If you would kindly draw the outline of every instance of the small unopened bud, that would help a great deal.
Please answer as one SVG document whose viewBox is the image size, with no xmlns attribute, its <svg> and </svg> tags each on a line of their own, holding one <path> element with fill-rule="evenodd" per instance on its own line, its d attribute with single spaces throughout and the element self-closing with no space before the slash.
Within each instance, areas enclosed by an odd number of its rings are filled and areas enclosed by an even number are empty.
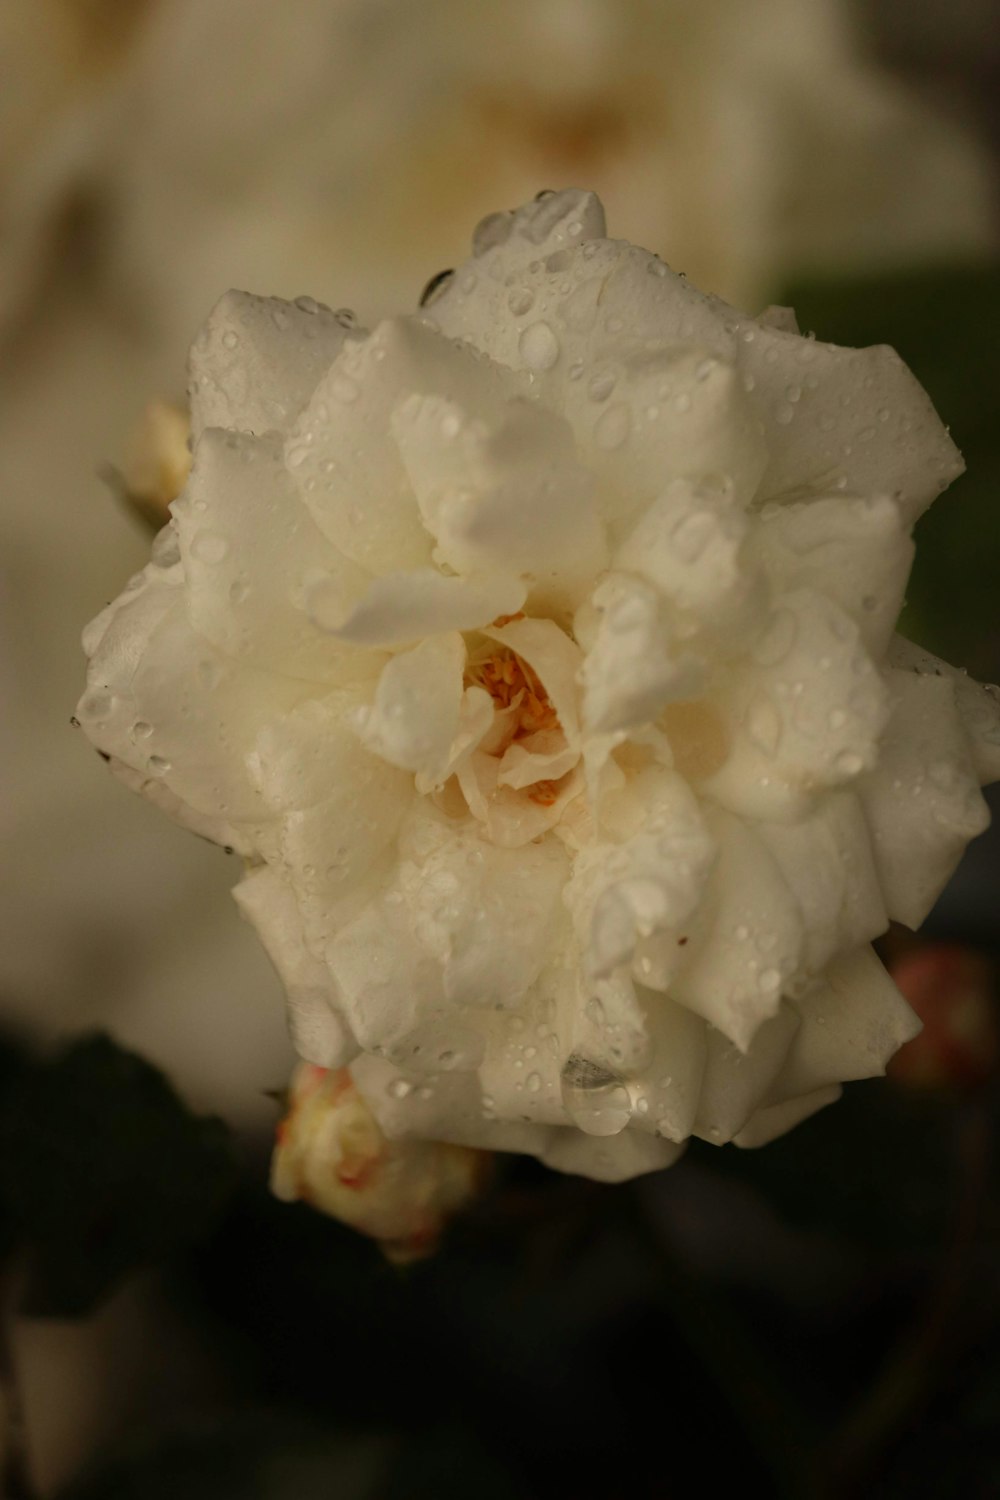
<svg viewBox="0 0 1000 1500">
<path fill-rule="evenodd" d="M 290 1084 L 288 1112 L 279 1125 L 271 1170 L 271 1187 L 276 1196 L 286 1201 L 300 1199 L 377 1241 L 386 1257 L 403 1264 L 433 1253 L 448 1220 L 479 1191 L 489 1168 L 490 1153 L 440 1142 L 386 1139 L 347 1068 L 331 1071 L 305 1063 L 297 1068 Z"/>
</svg>

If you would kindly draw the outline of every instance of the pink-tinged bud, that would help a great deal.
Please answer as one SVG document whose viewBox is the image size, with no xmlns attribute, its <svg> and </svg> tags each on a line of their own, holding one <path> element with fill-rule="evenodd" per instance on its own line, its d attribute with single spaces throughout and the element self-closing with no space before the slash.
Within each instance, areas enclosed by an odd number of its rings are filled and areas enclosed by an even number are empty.
<svg viewBox="0 0 1000 1500">
<path fill-rule="evenodd" d="M 284 1201 L 300 1199 L 377 1241 L 388 1259 L 401 1264 L 433 1253 L 448 1220 L 477 1193 L 489 1169 L 490 1153 L 440 1142 L 387 1139 L 345 1067 L 332 1071 L 306 1063 L 297 1067 L 290 1084 L 288 1111 L 278 1128 L 271 1170 L 271 1188 Z"/>
<path fill-rule="evenodd" d="M 995 1071 L 1000 1060 L 1000 1030 L 994 998 L 995 973 L 993 964 L 980 954 L 957 945 L 938 944 L 917 947 L 899 957 L 889 968 L 894 981 L 924 1024 L 923 1031 L 890 1062 L 888 1072 L 901 1083 L 916 1088 L 970 1088 L 987 1080 Z"/>
</svg>

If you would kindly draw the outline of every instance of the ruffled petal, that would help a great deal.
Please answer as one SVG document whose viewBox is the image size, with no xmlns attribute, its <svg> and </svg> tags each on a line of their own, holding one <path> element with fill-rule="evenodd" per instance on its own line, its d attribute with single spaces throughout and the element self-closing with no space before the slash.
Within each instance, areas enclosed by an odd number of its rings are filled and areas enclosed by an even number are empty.
<svg viewBox="0 0 1000 1500">
<path fill-rule="evenodd" d="M 706 811 L 705 821 L 719 848 L 718 858 L 708 880 L 704 906 L 712 918 L 703 938 L 691 940 L 683 965 L 671 985 L 671 996 L 711 1023 L 743 1052 L 747 1052 L 760 1025 L 778 1011 L 781 997 L 800 968 L 804 940 L 803 921 L 797 904 L 778 866 L 757 834 L 743 821 L 720 810 Z"/>
<path fill-rule="evenodd" d="M 289 435 L 285 451 L 287 464 L 301 487 L 303 498 L 319 529 L 350 558 L 373 573 L 416 567 L 430 560 L 431 538 L 423 524 L 412 488 L 390 429 L 393 410 L 413 393 L 455 399 L 474 417 L 495 413 L 509 390 L 504 372 L 439 336 L 419 320 L 400 318 L 381 323 L 365 340 L 347 342 L 316 388 L 314 396 Z"/>
<path fill-rule="evenodd" d="M 178 576 L 150 566 L 142 586 L 107 612 L 89 640 L 94 651 L 88 675 L 88 688 L 77 709 L 81 724 L 97 747 L 152 780 L 162 781 L 172 794 L 198 814 L 230 824 L 255 825 L 270 815 L 235 746 L 251 744 L 262 724 L 290 710 L 310 693 L 308 684 L 234 663 L 192 629 Z"/>
<path fill-rule="evenodd" d="M 800 1023 L 798 1014 L 786 1004 L 759 1028 L 745 1053 L 712 1027 L 708 1031 L 706 1060 L 697 1115 L 692 1132 L 713 1144 L 728 1142 L 742 1131 L 763 1101 L 767 1100 L 774 1080 L 781 1070 Z"/>
<path fill-rule="evenodd" d="M 794 1003 L 802 1021 L 766 1103 L 777 1104 L 837 1083 L 882 1075 L 889 1060 L 899 1048 L 918 1034 L 922 1026 L 871 948 L 864 946 L 835 960 L 809 991 Z"/>
<path fill-rule="evenodd" d="M 518 613 L 527 593 L 524 584 L 512 575 L 492 574 L 461 578 L 444 575 L 429 567 L 406 573 L 395 573 L 376 579 L 353 608 L 345 609 L 335 582 L 317 581 L 310 593 L 310 613 L 319 626 L 340 640 L 359 645 L 390 647 L 415 641 L 429 635 L 486 628 L 489 622 L 503 615 Z"/>
<path fill-rule="evenodd" d="M 371 656 L 334 641 L 309 615 L 308 600 L 319 579 L 328 594 L 335 594 L 345 613 L 371 583 L 371 577 L 329 543 L 312 522 L 285 467 L 278 435 L 262 437 L 208 429 L 198 443 L 194 468 L 183 497 L 173 507 L 184 570 L 190 616 L 195 629 L 227 655 L 244 656 L 255 665 L 323 684 L 372 675 L 378 666 Z"/>
<path fill-rule="evenodd" d="M 466 650 L 461 634 L 454 633 L 429 637 L 411 650 L 392 657 L 383 669 L 376 688 L 374 704 L 357 709 L 354 722 L 364 743 L 384 760 L 399 768 L 421 773 L 428 789 L 441 783 L 448 772 L 452 759 L 452 747 L 459 728 Z"/>
<path fill-rule="evenodd" d="M 193 438 L 196 442 L 205 428 L 220 427 L 251 434 L 288 433 L 324 373 L 348 339 L 349 326 L 330 309 L 305 298 L 293 303 L 278 298 L 254 296 L 246 292 L 228 291 L 217 303 L 192 346 L 189 362 L 189 395 Z"/>
<path fill-rule="evenodd" d="M 869 651 L 878 658 L 886 651 L 901 608 L 915 548 L 897 503 L 883 495 L 868 499 L 820 499 L 764 510 L 752 545 L 778 593 L 809 589 L 822 592 L 854 620 Z"/>
<path fill-rule="evenodd" d="M 642 579 L 615 572 L 606 577 L 592 595 L 592 607 L 599 613 L 595 636 L 581 667 L 584 724 L 589 733 L 607 734 L 635 728 L 654 720 L 668 701 L 693 696 L 702 678 L 700 663 L 677 648 L 661 600 L 655 589 Z"/>
<path fill-rule="evenodd" d="M 886 674 L 895 705 L 882 742 L 878 764 L 857 785 L 871 832 L 875 860 L 888 914 L 892 918 L 914 928 L 924 920 L 958 863 L 967 843 L 989 825 L 989 814 L 956 705 L 955 679 L 894 668 Z"/>
<path fill-rule="evenodd" d="M 747 816 L 799 816 L 805 809 L 805 798 L 817 789 L 846 784 L 877 763 L 881 735 L 889 715 L 889 699 L 881 677 L 864 646 L 858 625 L 834 602 L 816 591 L 800 590 L 777 598 L 770 616 L 752 646 L 750 660 L 721 671 L 710 696 L 732 733 L 729 757 L 705 785 L 706 793 L 722 804 Z"/>
<path fill-rule="evenodd" d="M 288 1025 L 293 1044 L 301 1057 L 323 1069 L 339 1068 L 356 1056 L 359 1048 L 341 1012 L 327 966 L 307 946 L 301 916 L 292 890 L 273 869 L 266 866 L 256 869 L 237 884 L 233 893 L 242 914 L 254 927 L 283 984 L 288 1004 Z"/>
</svg>

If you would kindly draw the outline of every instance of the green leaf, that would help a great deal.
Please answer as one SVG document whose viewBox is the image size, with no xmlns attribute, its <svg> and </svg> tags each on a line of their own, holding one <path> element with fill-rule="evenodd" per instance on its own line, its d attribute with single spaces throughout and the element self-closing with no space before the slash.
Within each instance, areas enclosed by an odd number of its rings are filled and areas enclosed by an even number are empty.
<svg viewBox="0 0 1000 1500">
<path fill-rule="evenodd" d="M 236 1162 L 226 1129 L 220 1120 L 193 1116 L 157 1069 L 102 1035 L 75 1040 L 60 1056 L 25 1067 L 0 1099 L 0 1201 L 16 1241 L 26 1250 L 28 1274 L 24 1311 L 30 1315 L 71 1316 L 87 1313 L 109 1295 L 130 1271 L 159 1261 L 208 1232 L 236 1182 Z"/>
<path fill-rule="evenodd" d="M 916 528 L 917 554 L 901 628 L 924 646 L 986 677 L 996 674 L 1000 660 L 1000 617 L 996 605 L 996 581 L 1000 559 L 1000 423 L 995 410 L 999 368 L 995 330 L 1000 326 L 1000 263 L 913 270 L 847 279 L 800 281 L 789 286 L 781 299 L 796 308 L 801 327 L 826 340 L 857 347 L 885 343 L 893 345 L 925 387 L 966 460 L 967 472 L 935 503 Z"/>
</svg>

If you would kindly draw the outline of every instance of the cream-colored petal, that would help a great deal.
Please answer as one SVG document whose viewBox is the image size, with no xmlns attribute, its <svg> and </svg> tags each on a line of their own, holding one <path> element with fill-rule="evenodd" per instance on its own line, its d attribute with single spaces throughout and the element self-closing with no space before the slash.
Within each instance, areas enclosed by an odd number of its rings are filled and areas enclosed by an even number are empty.
<svg viewBox="0 0 1000 1500">
<path fill-rule="evenodd" d="M 800 1024 L 798 1014 L 786 1003 L 758 1029 L 749 1048 L 743 1052 L 713 1027 L 708 1030 L 706 1061 L 693 1133 L 713 1144 L 722 1144 L 731 1140 L 743 1130 L 760 1105 L 769 1099 L 771 1087 L 783 1066 Z"/>
<path fill-rule="evenodd" d="M 914 552 L 913 543 L 896 502 L 882 495 L 870 499 L 828 498 L 769 508 L 762 514 L 752 545 L 778 593 L 807 589 L 822 591 L 857 623 L 867 649 L 880 658 L 890 641 L 902 603 Z"/>
<path fill-rule="evenodd" d="M 922 1025 L 871 948 L 863 946 L 835 960 L 807 993 L 793 1003 L 802 1020 L 782 1069 L 769 1093 L 768 1104 L 778 1104 L 832 1084 L 883 1075 L 887 1063 L 899 1048 L 918 1034 Z"/>
<path fill-rule="evenodd" d="M 430 636 L 413 649 L 393 656 L 381 671 L 372 706 L 358 708 L 353 721 L 364 743 L 384 760 L 402 769 L 422 773 L 430 786 L 443 781 L 451 759 L 452 746 L 459 729 L 466 651 L 462 636 L 455 632 L 445 635 Z"/>
<path fill-rule="evenodd" d="M 337 993 L 326 964 L 314 956 L 307 946 L 301 917 L 293 892 L 276 871 L 266 866 L 255 869 L 236 885 L 233 894 L 243 916 L 253 925 L 284 986 L 288 1007 L 289 1032 L 297 1052 L 305 1060 L 325 1069 L 340 1068 L 358 1054 L 359 1048 L 337 1004 Z"/>
<path fill-rule="evenodd" d="M 806 935 L 802 961 L 809 972 L 818 973 L 835 955 L 877 937 L 889 926 L 871 843 L 871 837 L 859 799 L 853 792 L 832 792 L 817 804 L 814 812 L 797 821 L 761 823 L 757 832 L 776 862 L 801 911 Z"/>
<path fill-rule="evenodd" d="M 773 816 L 778 796 L 785 788 L 793 794 L 846 784 L 877 763 L 881 735 L 890 713 L 886 687 L 863 643 L 858 625 L 824 594 L 803 589 L 778 597 L 766 624 L 752 644 L 749 659 L 726 668 L 719 676 L 710 697 L 733 733 L 729 758 L 705 784 L 706 793 L 730 809 L 752 816 Z M 790 799 L 778 816 L 800 815 L 804 807 Z"/>
<path fill-rule="evenodd" d="M 183 496 L 173 507 L 186 581 L 189 610 L 193 627 L 227 655 L 247 658 L 254 665 L 322 684 L 374 676 L 378 664 L 368 654 L 333 640 L 310 616 L 307 599 L 318 577 L 346 614 L 370 584 L 372 577 L 337 551 L 320 533 L 305 510 L 283 460 L 279 436 L 258 437 L 211 428 L 204 432 L 197 446 L 194 468 Z"/>
<path fill-rule="evenodd" d="M 553 1169 L 609 1183 L 623 1182 L 640 1175 L 672 1165 L 683 1154 L 684 1146 L 662 1138 L 628 1130 L 611 1137 L 591 1137 L 577 1130 L 563 1129 L 555 1132 L 545 1150 L 540 1153 L 542 1162 Z"/>
<path fill-rule="evenodd" d="M 967 843 L 989 825 L 989 810 L 979 790 L 979 779 L 957 709 L 955 682 L 950 676 L 925 675 L 909 670 L 891 669 L 886 678 L 895 704 L 883 740 L 877 765 L 857 785 L 870 828 L 876 864 L 888 915 L 914 928 L 924 920 L 959 861 Z"/>
<path fill-rule="evenodd" d="M 259 823 L 268 811 L 236 747 L 251 744 L 262 723 L 291 709 L 311 691 L 307 683 L 259 671 L 224 656 L 191 628 L 182 590 L 171 583 L 149 582 L 110 614 L 88 672 L 88 688 L 77 709 L 83 729 L 98 747 L 149 778 L 159 780 L 197 813 L 234 823 Z"/>
<path fill-rule="evenodd" d="M 965 466 L 925 392 L 894 350 L 886 346 L 855 350 L 798 338 L 793 334 L 748 324 L 744 330 L 755 335 L 742 345 L 742 364 L 753 387 L 751 399 L 765 426 L 770 460 L 759 490 L 760 501 L 796 499 L 809 494 L 823 496 L 840 489 L 847 495 L 894 496 L 907 523 L 914 521 Z"/>
<path fill-rule="evenodd" d="M 192 346 L 189 361 L 189 397 L 194 441 L 210 426 L 259 435 L 268 432 L 288 433 L 317 384 L 348 338 L 348 326 L 337 314 L 305 297 L 294 303 L 230 290 L 216 304 Z"/>
<path fill-rule="evenodd" d="M 354 607 L 345 610 L 337 587 L 323 579 L 315 584 L 310 595 L 311 615 L 319 626 L 342 641 L 361 645 L 394 646 L 420 640 L 424 636 L 485 628 L 496 617 L 517 612 L 525 600 L 525 585 L 512 575 L 491 574 L 462 577 L 446 576 L 429 567 L 408 572 L 390 574 L 375 580 Z"/>
<path fill-rule="evenodd" d="M 415 318 L 397 318 L 381 323 L 366 339 L 347 343 L 321 382 L 286 441 L 286 459 L 318 528 L 345 554 L 373 573 L 416 567 L 430 560 L 432 539 L 422 523 L 415 496 L 390 429 L 393 410 L 412 394 L 441 396 L 458 401 L 472 416 L 495 413 L 507 392 L 505 373 L 443 338 Z"/>
<path fill-rule="evenodd" d="M 594 477 L 579 463 L 569 426 L 555 415 L 525 401 L 510 402 L 492 425 L 468 420 L 462 407 L 443 398 L 418 394 L 407 399 L 393 412 L 392 426 L 426 526 L 436 539 L 435 559 L 460 572 L 505 571 L 528 576 L 534 600 L 566 601 L 605 565 L 606 548 L 594 501 Z"/>
<path fill-rule="evenodd" d="M 707 809 L 704 821 L 718 845 L 718 858 L 708 879 L 704 901 L 711 921 L 703 938 L 694 938 L 686 948 L 684 962 L 670 987 L 672 997 L 709 1021 L 743 1052 L 748 1050 L 760 1025 L 778 1011 L 782 995 L 801 964 L 804 936 L 802 918 L 795 899 L 777 865 L 754 830 L 742 820 L 720 810 Z"/>
<path fill-rule="evenodd" d="M 838 1100 L 843 1092 L 840 1084 L 834 1084 L 803 1096 L 788 1100 L 780 1104 L 764 1106 L 757 1110 L 743 1129 L 734 1138 L 734 1144 L 742 1148 L 757 1148 L 768 1144 L 786 1133 L 821 1109 Z"/>
<path fill-rule="evenodd" d="M 444 993 L 450 1004 L 491 1008 L 516 1006 L 546 963 L 561 906 L 560 897 L 566 876 L 567 856 L 559 843 L 549 840 L 515 849 L 501 848 L 483 838 L 479 827 L 471 818 L 456 824 L 423 801 L 415 806 L 400 843 L 399 887 L 418 942 L 441 966 Z"/>
<path fill-rule="evenodd" d="M 679 611 L 687 634 L 702 630 L 747 629 L 759 592 L 756 567 L 747 555 L 746 538 L 749 524 L 730 498 L 679 479 L 669 486 L 643 514 L 615 554 L 615 566 L 636 573 L 649 581 Z"/>
<path fill-rule="evenodd" d="M 985 785 L 1000 778 L 1000 688 L 992 684 L 978 684 L 964 670 L 953 667 L 902 637 L 894 636 L 887 658 L 894 667 L 926 676 L 946 676 L 954 683 L 956 703 L 967 738 L 974 765 L 981 784 Z"/>
<path fill-rule="evenodd" d="M 592 595 L 592 605 L 599 617 L 595 637 L 583 661 L 580 676 L 583 693 L 583 719 L 587 733 L 606 734 L 627 731 L 655 720 L 668 700 L 694 697 L 701 680 L 700 664 L 676 646 L 661 598 L 649 582 L 626 573 L 611 573 L 601 583 Z"/>
</svg>

